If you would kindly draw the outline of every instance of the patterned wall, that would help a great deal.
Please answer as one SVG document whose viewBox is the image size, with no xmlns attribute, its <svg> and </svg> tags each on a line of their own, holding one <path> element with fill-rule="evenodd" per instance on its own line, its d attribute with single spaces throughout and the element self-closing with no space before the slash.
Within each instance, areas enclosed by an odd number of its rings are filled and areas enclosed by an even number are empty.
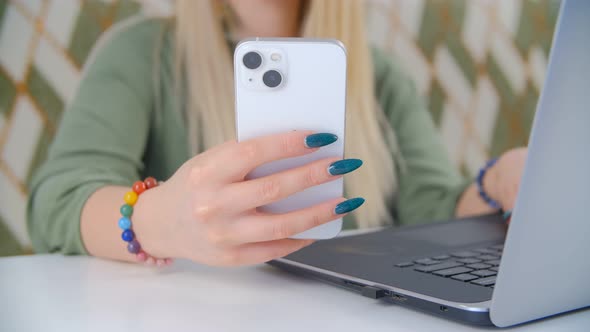
<svg viewBox="0 0 590 332">
<path fill-rule="evenodd" d="M 559 1 L 528 1 L 506 0 L 495 1 L 433 0 L 370 1 L 370 29 L 374 42 L 398 57 L 405 64 L 406 70 L 415 80 L 419 90 L 429 100 L 429 107 L 440 129 L 450 155 L 455 163 L 466 174 L 473 175 L 490 156 L 496 156 L 508 148 L 526 145 L 539 92 L 544 80 L 546 65 L 559 5 Z"/>
<path fill-rule="evenodd" d="M 556 1 L 510 0 L 495 1 L 487 0 L 369 0 L 369 30 L 374 43 L 399 58 L 425 97 L 456 165 L 470 175 L 491 155 L 495 155 L 507 148 L 525 144 L 539 91 L 542 84 L 558 5 Z M 92 46 L 102 32 L 113 24 L 140 10 L 151 13 L 165 13 L 170 11 L 169 0 L 143 0 L 138 2 L 126 0 L 0 0 L 0 255 L 16 251 L 19 245 L 30 245 L 24 222 L 27 188 L 32 172 L 43 160 L 59 122 L 64 106 L 74 93 L 85 60 Z"/>
</svg>

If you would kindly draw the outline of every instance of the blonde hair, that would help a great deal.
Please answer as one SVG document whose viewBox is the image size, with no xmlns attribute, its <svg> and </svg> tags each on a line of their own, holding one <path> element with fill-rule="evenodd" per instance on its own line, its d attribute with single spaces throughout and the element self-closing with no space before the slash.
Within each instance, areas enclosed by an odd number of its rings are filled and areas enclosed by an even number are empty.
<svg viewBox="0 0 590 332">
<path fill-rule="evenodd" d="M 312 0 L 306 3 L 300 34 L 305 37 L 334 38 L 343 42 L 348 51 L 347 120 L 345 151 L 346 156 L 363 159 L 365 165 L 345 178 L 345 190 L 348 197 L 361 196 L 366 199 L 366 206 L 354 212 L 355 220 L 360 227 L 374 227 L 393 222 L 390 209 L 397 187 L 397 176 L 393 157 L 397 151 L 394 134 L 377 102 L 375 95 L 375 82 L 370 50 L 365 32 L 364 15 L 364 2 L 356 0 Z M 186 80 L 187 108 L 186 116 L 191 147 L 194 154 L 231 139 L 235 139 L 233 75 L 232 54 L 225 35 L 223 13 L 221 1 L 215 0 L 206 1 L 176 0 L 176 50 L 177 76 Z"/>
</svg>

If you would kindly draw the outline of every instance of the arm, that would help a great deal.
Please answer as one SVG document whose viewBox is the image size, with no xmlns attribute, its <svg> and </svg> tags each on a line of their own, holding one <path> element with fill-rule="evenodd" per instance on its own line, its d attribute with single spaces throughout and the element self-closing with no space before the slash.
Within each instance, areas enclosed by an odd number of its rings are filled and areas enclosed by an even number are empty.
<svg viewBox="0 0 590 332">
<path fill-rule="evenodd" d="M 501 155 L 493 167 L 488 170 L 483 180 L 483 186 L 489 197 L 498 202 L 504 211 L 511 211 L 514 207 L 524 169 L 527 153 L 527 148 L 517 148 L 508 151 Z M 466 216 L 494 212 L 480 197 L 475 184 L 473 184 L 463 193 L 457 205 L 456 215 L 461 217 Z"/>
<path fill-rule="evenodd" d="M 112 186 L 106 186 L 99 189 L 90 196 L 84 206 L 81 214 L 80 223 L 81 236 L 85 247 L 90 255 L 111 259 L 120 260 L 133 261 L 135 256 L 128 253 L 125 245 L 120 236 L 121 231 L 117 226 L 116 221 L 121 217 L 118 211 L 122 203 L 122 198 L 129 189 L 128 187 Z M 139 204 L 135 208 L 139 211 Z M 133 221 L 137 221 L 136 217 Z"/>
<path fill-rule="evenodd" d="M 464 179 L 458 174 L 450 162 L 438 133 L 427 110 L 421 101 L 411 81 L 401 70 L 379 53 L 374 52 L 377 81 L 377 96 L 395 132 L 398 142 L 401 158 L 398 162 L 398 169 L 401 175 L 397 202 L 397 213 L 400 224 L 407 224 L 419 221 L 448 219 L 454 216 L 463 217 L 496 212 L 482 200 L 473 181 Z M 507 152 L 500 157 L 498 161 L 488 172 L 484 178 L 484 188 L 490 197 L 500 203 L 504 210 L 511 210 L 514 206 L 526 155 L 526 149 L 516 149 Z"/>
<path fill-rule="evenodd" d="M 397 220 L 399 224 L 405 225 L 423 221 L 442 220 L 450 218 L 454 216 L 457 203 L 464 190 L 469 186 L 470 181 L 462 178 L 451 163 L 430 115 L 418 94 L 410 78 L 405 75 L 402 70 L 383 55 L 375 51 L 374 55 L 377 83 L 377 97 L 396 135 L 399 152 L 399 156 L 396 160 L 399 183 L 396 204 Z M 466 197 L 471 198 L 471 194 Z"/>
<path fill-rule="evenodd" d="M 152 64 L 151 37 L 158 25 L 153 22 L 144 21 L 101 39 L 101 46 L 91 57 L 75 97 L 66 111 L 46 162 L 34 177 L 28 209 L 28 224 L 35 250 L 39 252 L 60 252 L 68 254 L 88 253 L 117 259 L 131 259 L 131 255 L 127 254 L 116 225 L 119 207 L 123 204 L 123 186 L 129 188 L 133 181 L 137 180 L 143 167 L 142 156 L 147 143 L 152 108 L 151 71 Z"/>
<path fill-rule="evenodd" d="M 465 217 L 489 213 L 497 212 L 483 201 L 479 195 L 478 190 L 475 184 L 470 184 L 466 189 L 461 195 L 456 207 L 455 215 L 458 217 Z M 490 186 L 484 183 L 484 187 L 489 188 Z M 484 182 L 488 182 L 487 178 Z"/>
</svg>

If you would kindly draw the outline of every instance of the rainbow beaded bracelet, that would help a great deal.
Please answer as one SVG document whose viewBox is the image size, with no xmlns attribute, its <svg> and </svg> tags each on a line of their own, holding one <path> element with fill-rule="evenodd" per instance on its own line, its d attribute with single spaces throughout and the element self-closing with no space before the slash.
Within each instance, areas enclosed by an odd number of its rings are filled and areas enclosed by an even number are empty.
<svg viewBox="0 0 590 332">
<path fill-rule="evenodd" d="M 137 240 L 132 228 L 131 217 L 133 213 L 133 207 L 137 201 L 139 196 L 146 190 L 156 187 L 158 183 L 153 177 L 149 177 L 142 181 L 137 181 L 132 185 L 132 190 L 126 193 L 124 197 L 125 204 L 121 206 L 120 211 L 122 216 L 118 222 L 118 226 L 123 230 L 121 237 L 127 244 L 127 248 L 128 252 L 136 255 L 138 261 L 145 261 L 149 256 L 142 250 L 141 246 Z"/>
</svg>

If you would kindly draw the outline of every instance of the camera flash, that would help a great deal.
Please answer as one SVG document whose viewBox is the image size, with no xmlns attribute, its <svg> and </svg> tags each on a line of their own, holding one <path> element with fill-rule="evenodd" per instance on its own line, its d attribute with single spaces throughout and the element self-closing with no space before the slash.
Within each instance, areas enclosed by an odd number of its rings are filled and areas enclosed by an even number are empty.
<svg viewBox="0 0 590 332">
<path fill-rule="evenodd" d="M 277 53 L 272 53 L 270 57 L 272 61 L 280 61 L 281 59 L 281 55 Z"/>
</svg>

